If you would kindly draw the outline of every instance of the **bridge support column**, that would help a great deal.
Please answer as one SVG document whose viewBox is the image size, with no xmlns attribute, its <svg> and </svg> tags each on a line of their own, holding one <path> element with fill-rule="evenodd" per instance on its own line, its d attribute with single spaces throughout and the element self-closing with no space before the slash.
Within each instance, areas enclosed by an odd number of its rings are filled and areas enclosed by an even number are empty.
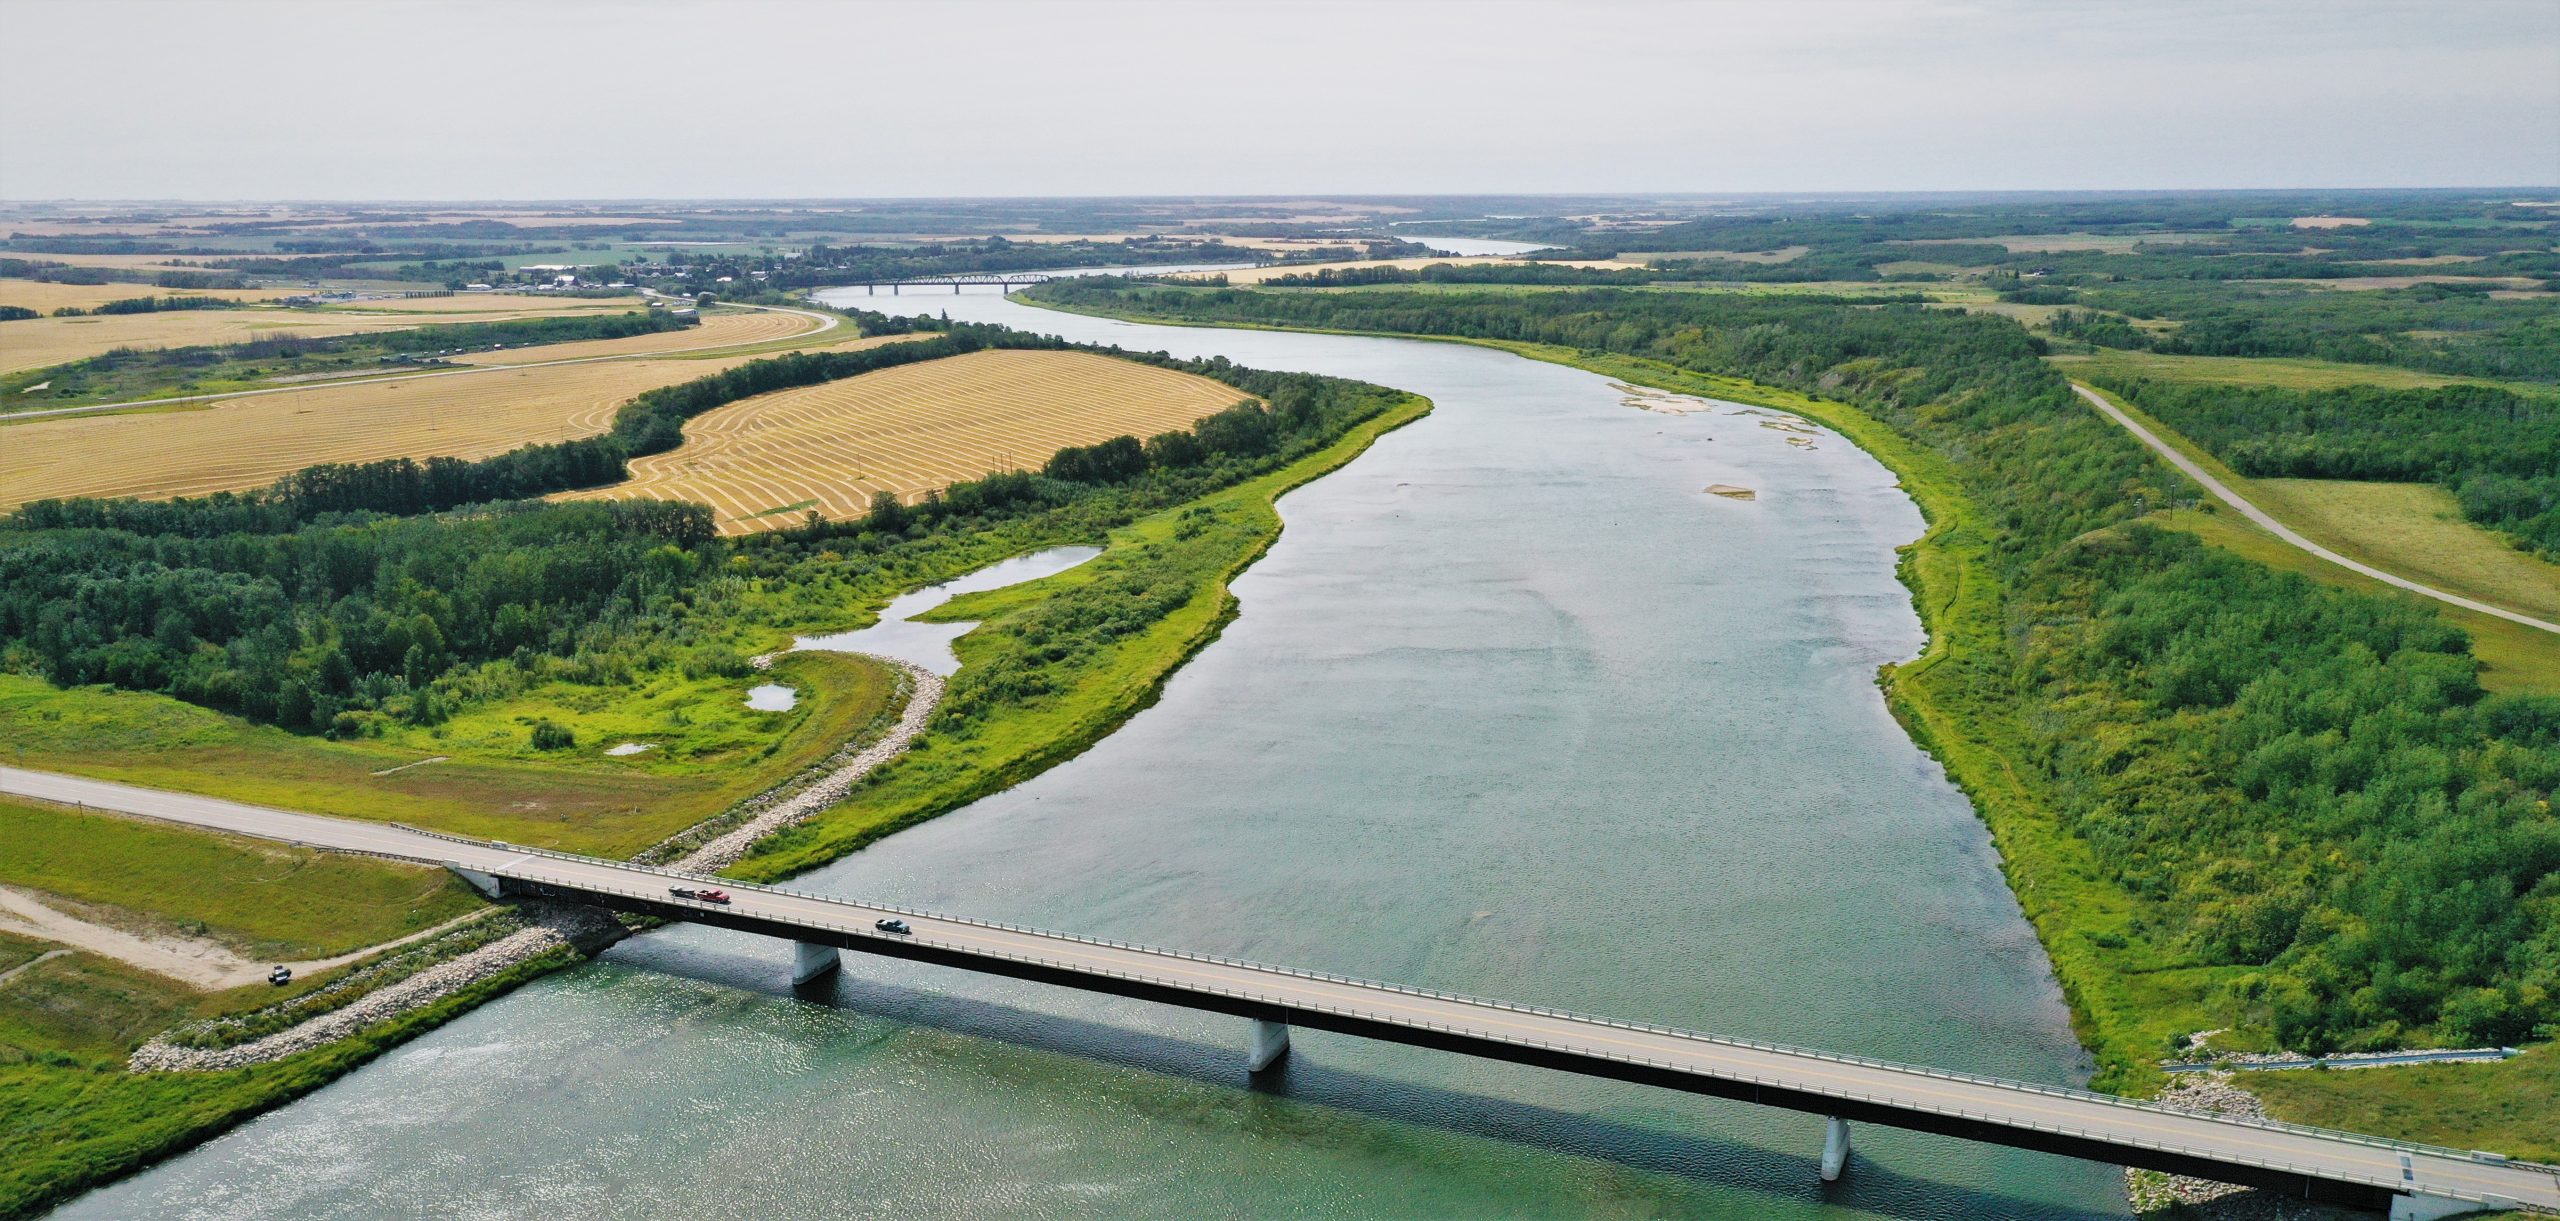
<svg viewBox="0 0 2560 1221">
<path fill-rule="evenodd" d="M 841 960 L 839 951 L 834 947 L 801 941 L 795 943 L 795 958 L 792 981 L 795 985 L 803 984 L 839 969 Z"/>
<path fill-rule="evenodd" d="M 1820 1176 L 1823 1182 L 1836 1182 L 1847 1162 L 1851 1151 L 1849 1127 L 1846 1121 L 1835 1116 L 1827 1119 L 1826 1136 L 1820 1164 Z"/>
<path fill-rule="evenodd" d="M 1286 1054 L 1290 1043 L 1290 1027 L 1284 1023 L 1256 1019 L 1252 1020 L 1252 1032 L 1247 1071 L 1259 1074 Z"/>
<path fill-rule="evenodd" d="M 505 889 L 503 880 L 491 874 L 467 868 L 455 862 L 448 861 L 443 864 L 449 870 L 473 886 L 488 897 L 493 899 L 502 897 Z"/>
</svg>

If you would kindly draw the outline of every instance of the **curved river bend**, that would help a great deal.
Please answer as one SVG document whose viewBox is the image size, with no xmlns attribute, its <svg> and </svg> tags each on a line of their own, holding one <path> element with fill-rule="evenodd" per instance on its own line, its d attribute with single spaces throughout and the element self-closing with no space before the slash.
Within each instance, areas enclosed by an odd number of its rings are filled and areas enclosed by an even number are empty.
<svg viewBox="0 0 2560 1221">
<path fill-rule="evenodd" d="M 2038 1081 L 2074 1082 L 2086 1071 L 2046 965 L 1968 805 L 1886 714 L 1872 672 L 1922 644 L 1892 554 L 1923 525 L 1879 464 L 1827 433 L 1807 448 L 1749 415 L 1644 413 L 1589 374 L 1457 344 L 1135 325 L 1062 315 L 974 291 L 915 305 L 1095 341 L 1357 377 L 1430 395 L 1437 412 L 1284 501 L 1285 537 L 1235 585 L 1243 616 L 1171 682 L 1160 703 L 1070 764 L 795 882 L 809 889 Z M 188 1156 L 73 1203 L 68 1217 L 677 1216 L 2122 1216 L 2121 1179 L 2109 1168 L 1863 1126 L 1843 1181 L 1819 1184 L 1820 1119 L 1306 1031 L 1275 1082 L 1246 1088 L 1241 1021 L 920 966 L 859 960 L 808 997 L 785 986 L 788 946 L 683 926 L 622 943 L 597 964 L 537 981 Z M 1703 494 L 1715 482 L 1755 489 L 1752 502 Z"/>
</svg>

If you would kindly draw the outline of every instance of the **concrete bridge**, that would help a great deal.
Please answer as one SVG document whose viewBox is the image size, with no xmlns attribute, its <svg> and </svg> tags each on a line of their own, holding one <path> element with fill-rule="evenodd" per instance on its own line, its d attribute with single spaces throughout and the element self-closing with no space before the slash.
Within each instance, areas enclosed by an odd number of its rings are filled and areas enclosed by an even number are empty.
<svg viewBox="0 0 2560 1221">
<path fill-rule="evenodd" d="M 294 813 L 186 794 L 0 767 L 0 790 L 316 846 L 443 864 L 493 896 L 545 896 L 769 936 L 793 945 L 792 978 L 800 983 L 836 970 L 845 951 L 900 958 L 1233 1015 L 1245 1020 L 1246 1066 L 1257 1073 L 1288 1053 L 1290 1029 L 1307 1027 L 1802 1111 L 1827 1118 L 1822 1176 L 1836 1178 L 1851 1161 L 1851 1124 L 1872 1123 L 2260 1187 L 2300 1199 L 2376 1209 L 2414 1221 L 2497 1207 L 2560 1213 L 2560 1170 L 2486 1155 L 2277 1123 L 2198 1116 L 2112 1096 L 1729 1038 L 1308 971 L 899 908 L 365 822 Z M 679 899 L 670 888 L 718 887 L 732 897 L 726 905 Z M 877 928 L 882 919 L 904 920 L 906 935 Z"/>
<path fill-rule="evenodd" d="M 958 275 L 862 283 L 867 295 L 875 295 L 879 287 L 888 286 L 894 295 L 899 295 L 903 287 L 937 287 L 948 285 L 956 295 L 963 286 L 998 286 L 1002 292 L 1009 294 L 1012 289 L 1046 282 L 1053 277 L 1047 273 L 1027 272 L 1023 273 L 995 273 L 979 275 Z"/>
<path fill-rule="evenodd" d="M 522 849 L 490 862 L 478 841 L 452 840 L 478 849 L 479 864 L 447 863 L 492 896 L 543 896 L 769 936 L 793 943 L 792 981 L 806 982 L 838 969 L 843 950 L 893 957 L 1228 1014 L 1247 1019 L 1245 1067 L 1259 1073 L 1288 1052 L 1291 1027 L 1308 1027 L 1808 1112 L 1827 1117 L 1821 1177 L 1834 1180 L 1850 1160 L 1852 1122 L 1867 1122 L 2254 1186 L 2311 1201 L 2388 1210 L 2393 1218 L 2443 1217 L 2490 1207 L 2560 1211 L 2560 1171 L 2486 1156 L 2284 1124 L 2204 1117 L 2110 1096 L 1754 1042 L 1275 966 Z M 676 898 L 669 887 L 719 887 L 733 900 L 721 905 Z M 882 931 L 886 919 L 904 920 L 910 933 Z"/>
</svg>

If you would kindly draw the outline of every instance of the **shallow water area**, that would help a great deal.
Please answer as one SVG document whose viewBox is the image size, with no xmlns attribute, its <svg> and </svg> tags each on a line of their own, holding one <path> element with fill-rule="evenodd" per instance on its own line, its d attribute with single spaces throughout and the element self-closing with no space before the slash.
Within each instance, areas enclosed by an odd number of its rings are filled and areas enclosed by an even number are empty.
<svg viewBox="0 0 2560 1221">
<path fill-rule="evenodd" d="M 1350 376 L 1431 396 L 1436 413 L 1280 501 L 1287 532 L 1233 587 L 1241 613 L 1125 726 L 1064 765 L 789 883 L 791 887 L 2061 1085 L 2086 1076 L 2056 987 L 1970 807 L 1886 713 L 1873 674 L 1923 644 L 1893 553 L 1924 526 L 1887 471 L 1845 442 L 1806 448 L 1726 412 L 1650 413 L 1598 376 L 1465 345 L 1132 324 L 1045 312 L 987 291 L 925 296 L 911 306 L 1103 343 Z M 454 1210 L 482 1216 L 1740 1217 L 2059 1218 L 2125 1215 L 2113 1168 L 1860 1124 L 1848 1173 L 1819 1183 L 1822 1119 L 1303 1030 L 1277 1074 L 1247 1083 L 1242 1020 L 850 954 L 839 977 L 795 992 L 787 944 L 677 925 L 485 1006 L 198 1150 L 71 1205 L 64 1215 L 337 1218 Z M 1703 491 L 1715 483 L 1753 489 L 1748 504 Z"/>
<path fill-rule="evenodd" d="M 1047 549 L 1004 560 L 954 580 L 907 593 L 891 600 L 880 612 L 879 621 L 869 628 L 795 639 L 794 650 L 866 653 L 902 660 L 947 677 L 960 667 L 951 644 L 976 626 L 975 621 L 917 622 L 912 618 L 964 594 L 989 591 L 1043 578 L 1071 569 L 1101 554 L 1100 547 L 1068 546 Z"/>
<path fill-rule="evenodd" d="M 772 712 L 787 711 L 796 706 L 797 698 L 796 690 L 788 686 L 777 684 L 762 684 L 749 689 L 744 700 L 745 706 L 751 710 Z"/>
</svg>

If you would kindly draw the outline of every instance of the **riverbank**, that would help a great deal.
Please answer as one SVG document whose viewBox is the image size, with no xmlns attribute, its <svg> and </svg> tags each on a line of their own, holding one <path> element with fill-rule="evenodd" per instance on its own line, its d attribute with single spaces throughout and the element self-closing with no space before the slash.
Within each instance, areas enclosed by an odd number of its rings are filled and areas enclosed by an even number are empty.
<svg viewBox="0 0 2560 1221">
<path fill-rule="evenodd" d="M 1281 532 L 1277 498 L 1348 463 L 1386 433 L 1428 415 L 1430 401 L 1408 395 L 1328 446 L 1272 473 L 1114 530 L 1102 558 L 1040 582 L 960 597 L 932 611 L 929 619 L 981 619 L 984 625 L 960 642 L 961 685 L 974 682 L 1027 631 L 1047 632 L 1037 621 L 1049 597 L 1154 603 L 1165 608 L 1154 622 L 1094 650 L 1045 697 L 1016 710 L 1005 725 L 948 725 L 854 790 L 843 803 L 767 837 L 727 874 L 764 883 L 817 867 L 898 831 L 1012 786 L 1076 756 L 1155 701 L 1174 672 L 1215 639 L 1239 608 L 1227 584 L 1268 550 Z"/>
<path fill-rule="evenodd" d="M 1377 435 L 1428 412 L 1424 400 L 1362 389 L 1386 405 L 1321 448 L 1262 476 L 1148 515 L 1112 534 L 1122 559 L 1034 592 L 1011 588 L 972 596 L 935 618 L 988 618 L 999 637 L 1042 614 L 1049 594 L 1102 599 L 1121 611 L 1148 601 L 1127 596 L 1135 584 L 1153 590 L 1166 613 L 1148 630 L 1114 644 L 1046 707 L 993 717 L 982 695 L 968 710 L 975 733 L 947 734 L 932 768 L 903 768 L 936 776 L 944 804 L 925 813 L 905 812 L 901 827 L 1005 787 L 1080 752 L 1149 702 L 1173 670 L 1213 639 L 1236 610 L 1224 582 L 1258 557 L 1280 530 L 1273 499 L 1355 458 Z M 119 1137 L 76 1164 L 31 1165 L 17 1190 L 0 1190 L 0 1215 L 33 1211 L 142 1164 L 196 1144 L 350 1069 L 414 1031 L 553 969 L 579 962 L 616 936 L 546 923 L 387 983 L 334 1011 L 247 1042 L 207 1050 L 154 1039 L 119 1074 L 139 1094 L 202 1101 L 190 1123 L 177 1127 L 110 1121 Z M 704 829 L 657 845 L 691 869 L 728 867 L 776 832 L 800 850 L 787 866 L 767 856 L 748 859 L 766 877 L 804 869 L 873 841 L 897 826 L 864 825 L 851 837 L 812 834 L 793 825 L 864 786 L 872 772 L 920 743 L 946 692 L 942 678 L 884 658 L 901 673 L 902 712 L 891 722 L 878 719 L 819 768 L 739 804 Z M 926 584 L 958 577 L 976 565 L 964 546 L 935 555 L 961 570 L 918 574 Z M 964 661 L 990 660 L 988 648 L 964 647 Z M 974 755 L 965 747 L 970 738 L 1002 748 Z M 1216 573 L 1209 583 L 1189 579 L 1199 570 Z M 290 1081 L 290 1088 L 266 1088 L 269 1080 Z"/>
<path fill-rule="evenodd" d="M 1931 641 L 1921 657 L 1878 673 L 1894 715 L 1966 792 L 1999 846 L 1999 864 L 2067 998 L 2077 1035 L 2099 1060 L 2096 1087 L 2138 1094 L 2162 1085 L 2158 1058 L 2186 1024 L 2240 1024 L 2247 1047 L 2389 1047 L 2523 1038 L 2514 1024 L 2483 1027 L 2447 1009 L 2441 1025 L 2408 1029 L 2346 1005 L 2342 992 L 2313 1001 L 2294 973 L 2320 963 L 2318 927 L 2300 929 L 2314 950 L 2231 946 L 2213 926 L 2254 892 L 2247 883 L 2217 883 L 2213 858 L 2267 858 L 2249 839 L 2210 847 L 2213 802 L 2244 798 L 2208 778 L 2231 775 L 2235 743 L 2279 735 L 2270 722 L 2318 718 L 2285 694 L 2309 663 L 2284 644 L 2284 675 L 2222 670 L 2223 696 L 2146 692 L 2139 677 L 2184 663 L 2196 674 L 2196 627 L 2161 618 L 2161 607 L 2214 588 L 2217 630 L 2244 638 L 2303 606 L 2331 626 L 2315 637 L 2331 654 L 2365 622 L 2397 622 L 2397 601 L 2328 599 L 2149 529 L 2192 492 L 2129 458 L 2139 449 L 2103 437 L 2022 375 L 2016 401 L 1948 395 L 1948 380 L 1919 395 L 1878 388 L 1931 379 L 1926 353 L 1905 352 L 1903 376 L 1879 376 L 1874 354 L 1829 370 L 1776 369 L 1796 392 L 1695 372 L 1682 363 L 1457 335 L 1411 335 L 1403 298 L 1363 310 L 1318 310 L 1309 299 L 1198 296 L 1198 325 L 1433 338 L 1488 347 L 1666 389 L 1765 405 L 1831 424 L 1892 469 L 1931 522 L 1899 566 Z M 1443 314 L 1447 330 L 1591 333 L 1585 322 L 1487 307 L 1487 317 Z M 1137 313 L 1109 294 L 1087 294 L 1072 310 L 1152 324 L 1194 305 L 1163 291 Z M 2495 1117 L 2434 1108 L 2451 1123 L 2390 1131 L 2399 1138 L 2458 1144 L 2451 1131 L 2501 1131 Z M 2400 663 L 2467 664 L 2460 640 L 2405 649 Z M 2337 668 L 2368 692 L 2383 687 L 2372 659 L 2346 655 Z M 2406 819 L 2367 819 L 2414 843 L 2441 835 Z M 2023 351 L 2001 335 L 1975 335 L 2014 367 Z M 1330 317 L 1381 317 L 1376 329 L 1320 328 Z M 2130 678 L 2108 661 L 2119 653 L 2151 656 Z M 2307 1119 L 2307 1098 L 2288 1098 L 2285 1119 Z M 2514 1154 L 2530 1143 L 2504 1136 L 2486 1147 Z M 2336 842 L 2350 863 L 2369 863 L 2353 842 Z M 2412 1027 L 2428 1021 L 2425 1006 L 2402 1006 Z M 1673 342 L 1713 349 L 1714 331 Z M 1810 316 L 1807 336 L 1842 320 Z M 1680 320 L 1632 311 L 1664 329 Z M 2043 548 L 2043 562 L 2019 552 L 2020 542 Z M 2254 696 L 2229 706 L 2241 685 Z"/>
<path fill-rule="evenodd" d="M 2164 1083 L 2155 1052 L 2172 1036 L 2206 1026 L 2197 988 L 2166 988 L 2106 961 L 2107 939 L 2123 950 L 2133 905 L 2107 884 L 2087 842 L 2063 829 L 2026 769 L 2011 761 L 2024 755 L 2018 703 L 2007 682 L 2004 593 L 1988 559 L 1992 533 L 1946 460 L 1853 406 L 1739 379 L 1701 374 L 1661 362 L 1528 342 L 1402 333 L 1389 336 L 1485 347 L 1592 372 L 1632 385 L 1735 402 L 1799 415 L 1835 430 L 1892 471 L 1928 523 L 1926 534 L 1903 548 L 1898 573 L 1928 636 L 1919 657 L 1880 668 L 1877 679 L 1896 718 L 1966 794 L 1990 831 L 2012 891 L 2039 936 L 2071 1012 L 2074 1030 L 2098 1064 L 2090 1088 L 2145 1095 Z M 1152 324 L 1195 325 L 1178 319 L 1080 308 L 1074 311 Z M 1214 326 L 1351 335 L 1363 332 L 1220 321 Z"/>
</svg>

